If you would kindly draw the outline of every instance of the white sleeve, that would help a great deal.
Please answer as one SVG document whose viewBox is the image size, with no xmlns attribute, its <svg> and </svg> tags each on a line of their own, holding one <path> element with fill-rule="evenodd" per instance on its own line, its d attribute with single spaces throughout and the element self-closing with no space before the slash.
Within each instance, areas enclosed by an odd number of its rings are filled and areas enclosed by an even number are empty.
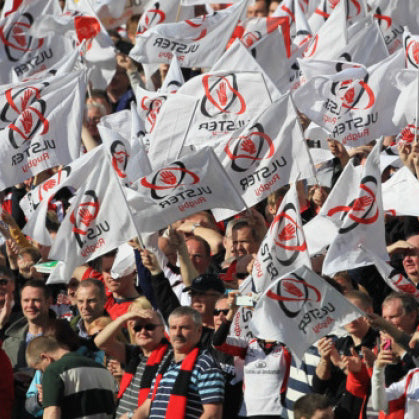
<svg viewBox="0 0 419 419">
<path fill-rule="evenodd" d="M 378 368 L 374 365 L 373 373 L 371 381 L 372 384 L 371 397 L 373 409 L 377 411 L 383 411 L 388 412 L 388 402 L 386 392 L 385 383 L 384 368 Z"/>
</svg>

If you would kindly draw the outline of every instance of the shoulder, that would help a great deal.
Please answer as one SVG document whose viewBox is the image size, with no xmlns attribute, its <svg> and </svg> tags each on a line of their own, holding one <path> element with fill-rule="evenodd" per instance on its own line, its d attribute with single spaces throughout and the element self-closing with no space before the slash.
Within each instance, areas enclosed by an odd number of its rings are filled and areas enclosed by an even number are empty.
<svg viewBox="0 0 419 419">
<path fill-rule="evenodd" d="M 5 333 L 5 340 L 10 337 L 19 338 L 24 338 L 28 329 L 28 322 L 26 318 L 25 317 L 21 317 L 10 325 L 6 330 Z"/>
</svg>

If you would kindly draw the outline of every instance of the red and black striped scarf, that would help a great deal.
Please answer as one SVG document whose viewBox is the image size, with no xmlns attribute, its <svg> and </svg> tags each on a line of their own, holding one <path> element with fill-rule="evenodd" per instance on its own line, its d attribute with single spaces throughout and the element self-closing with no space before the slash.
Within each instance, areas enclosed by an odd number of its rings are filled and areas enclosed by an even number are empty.
<svg viewBox="0 0 419 419">
<path fill-rule="evenodd" d="M 157 348 L 153 350 L 148 359 L 141 380 L 140 386 L 140 390 L 138 396 L 138 407 L 147 399 L 150 389 L 152 381 L 156 375 L 161 362 L 167 351 L 169 346 L 167 343 L 160 343 Z"/>
<path fill-rule="evenodd" d="M 177 376 L 171 392 L 166 412 L 166 417 L 173 419 L 183 419 L 185 416 L 189 383 L 191 378 L 193 368 L 194 368 L 200 349 L 196 347 L 184 358 L 181 364 L 179 372 Z M 168 357 L 157 375 L 153 391 L 152 400 L 155 398 L 160 381 L 170 365 L 173 357 Z"/>
</svg>

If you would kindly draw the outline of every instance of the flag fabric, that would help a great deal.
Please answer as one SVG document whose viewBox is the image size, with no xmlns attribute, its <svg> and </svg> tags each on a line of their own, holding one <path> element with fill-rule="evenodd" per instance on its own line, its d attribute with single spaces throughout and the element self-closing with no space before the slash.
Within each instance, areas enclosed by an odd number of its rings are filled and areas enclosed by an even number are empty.
<svg viewBox="0 0 419 419">
<path fill-rule="evenodd" d="M 124 186 L 128 186 L 141 177 L 151 172 L 151 167 L 144 149 L 141 149 L 141 144 L 136 137 L 131 131 L 132 117 L 130 111 L 126 110 L 103 117 L 97 126 L 105 148 L 109 154 L 111 160 L 111 164 L 115 171 L 119 179 Z M 137 156 L 137 153 L 143 153 L 143 156 Z M 128 127 L 128 132 L 123 131 Z"/>
<path fill-rule="evenodd" d="M 382 135 L 388 135 L 397 134 L 402 126 L 393 123 L 394 104 L 400 93 L 394 81 L 395 75 L 405 64 L 402 50 L 368 68 L 366 76 L 360 77 L 361 69 L 346 69 L 332 76 L 319 76 L 306 83 L 294 92 L 294 98 L 297 108 L 315 122 L 331 133 L 331 137 L 344 143 L 356 140 L 356 145 L 363 145 Z"/>
<path fill-rule="evenodd" d="M 89 172 L 89 167 L 98 157 L 98 153 L 101 153 L 102 147 L 97 147 L 89 152 L 84 154 L 63 167 L 52 176 L 32 189 L 19 201 L 19 205 L 24 213 L 26 218 L 29 220 L 41 202 L 45 200 L 49 200 L 58 190 L 64 187 L 68 187 L 77 189 L 83 182 L 86 178 Z"/>
<path fill-rule="evenodd" d="M 352 304 L 322 278 L 305 266 L 303 266 L 279 278 L 267 289 L 259 299 L 254 310 L 251 325 L 252 332 L 258 338 L 283 342 L 300 361 L 305 352 L 311 345 L 322 337 L 328 335 L 336 327 L 343 326 L 365 314 Z"/>
<path fill-rule="evenodd" d="M 137 35 L 141 35 L 149 29 L 161 24 L 172 23 L 181 20 L 189 19 L 194 17 L 194 7 L 180 7 L 188 5 L 181 5 L 179 0 L 164 0 L 162 1 L 148 1 L 145 7 L 139 22 L 137 30 Z"/>
<path fill-rule="evenodd" d="M 300 208 L 295 183 L 285 196 L 261 244 L 253 265 L 252 274 L 253 283 L 257 293 L 263 292 L 271 285 L 273 281 L 289 272 L 293 272 L 298 268 L 303 265 L 311 268 L 311 264 L 304 235 L 300 213 Z"/>
<path fill-rule="evenodd" d="M 153 232 L 165 227 L 175 221 L 202 210 L 219 207 L 226 207 L 238 212 L 243 208 L 244 204 L 211 148 L 206 147 L 195 153 L 191 153 L 186 157 L 173 162 L 166 166 L 154 171 L 149 175 L 140 179 L 136 192 L 130 190 L 127 196 L 133 212 L 135 221 L 140 232 Z"/>
<path fill-rule="evenodd" d="M 82 121 L 86 88 L 86 76 L 84 71 L 78 71 L 59 77 L 53 76 L 42 81 L 31 81 L 18 84 L 0 86 L 0 189 L 14 185 L 48 168 L 62 164 L 66 164 L 77 158 L 80 152 L 80 133 Z"/>
<path fill-rule="evenodd" d="M 419 181 L 405 165 L 395 173 L 390 179 L 383 183 L 382 187 L 383 197 L 383 206 L 385 211 L 392 215 L 399 216 L 412 216 L 419 217 Z"/>
<path fill-rule="evenodd" d="M 171 93 L 175 93 L 184 83 L 184 79 L 183 74 L 179 65 L 178 61 L 174 55 L 170 64 L 168 71 L 160 89 L 161 92 Z"/>
<path fill-rule="evenodd" d="M 71 4 L 66 4 L 65 13 L 59 16 L 49 15 L 45 15 L 39 18 L 35 24 L 32 30 L 35 34 L 50 33 L 54 35 L 59 34 L 65 35 L 78 45 L 85 41 L 84 52 L 84 56 L 86 64 L 89 70 L 88 75 L 89 81 L 92 87 L 105 90 L 115 73 L 116 63 L 114 43 L 101 22 L 98 18 L 88 2 L 77 3 L 73 10 Z"/>
<path fill-rule="evenodd" d="M 372 251 L 362 246 L 361 248 L 367 255 L 373 265 L 375 266 L 387 285 L 392 289 L 397 292 L 407 293 L 412 295 L 419 300 L 419 291 L 413 282 L 395 269 L 389 264 L 378 256 Z"/>
<path fill-rule="evenodd" d="M 406 65 L 408 69 L 418 69 L 419 61 L 419 35 L 413 35 L 405 28 L 403 35 L 403 46 L 405 53 L 406 61 Z"/>
<path fill-rule="evenodd" d="M 329 210 L 328 214 L 339 214 L 344 218 L 337 236 L 330 246 L 323 263 L 322 273 L 330 276 L 336 272 L 369 265 L 370 261 L 359 247 L 360 243 L 371 250 L 385 260 L 388 256 L 386 249 L 384 219 L 381 186 L 381 174 L 379 165 L 380 148 L 383 141 L 379 140 L 369 155 L 362 172 L 362 176 L 359 186 L 359 191 L 355 200 L 346 206 L 338 206 Z"/>
<path fill-rule="evenodd" d="M 252 206 L 266 198 L 270 194 L 282 186 L 295 181 L 299 178 L 303 179 L 314 176 L 314 171 L 307 148 L 290 95 L 283 96 L 280 100 L 267 107 L 244 128 L 216 146 L 215 151 L 226 171 L 248 207 Z M 228 214 L 217 210 L 215 215 L 217 220 L 223 219 Z"/>
<path fill-rule="evenodd" d="M 263 74 L 249 71 L 242 71 L 238 72 L 209 72 L 191 79 L 180 88 L 177 94 L 189 95 L 199 99 L 183 145 L 201 147 L 213 144 L 224 135 L 231 133 L 247 124 L 249 120 L 257 115 L 272 102 Z"/>
<path fill-rule="evenodd" d="M 24 78 L 27 74 L 42 70 L 50 67 L 60 60 L 64 52 L 72 50 L 71 40 L 57 34 L 51 35 L 43 34 L 37 38 L 31 34 L 31 28 L 44 14 L 48 14 L 57 16 L 62 13 L 58 3 L 54 0 L 45 1 L 43 0 L 23 0 L 13 12 L 0 20 L 0 36 L 1 40 L 0 53 L 0 84 L 5 84 L 11 82 L 13 73 L 20 79 Z"/>
<path fill-rule="evenodd" d="M 23 229 L 24 233 L 38 242 L 46 246 L 50 246 L 52 244 L 50 236 L 46 228 L 45 224 L 47 213 L 50 208 L 50 203 L 58 192 L 66 187 L 71 191 L 75 191 L 81 187 L 91 172 L 91 169 L 97 161 L 104 159 L 103 147 L 99 146 L 64 167 L 51 177 L 26 194 L 21 200 L 19 204 L 27 218 L 27 222 Z"/>
<path fill-rule="evenodd" d="M 75 198 L 60 226 L 48 256 L 55 260 L 65 261 L 65 269 L 64 278 L 69 281 L 72 273 L 75 268 L 110 251 L 137 236 L 137 232 L 134 225 L 121 187 L 108 159 L 96 160 L 96 165 L 92 169 L 90 174 L 82 186 L 78 190 Z"/>
<path fill-rule="evenodd" d="M 247 4 L 246 0 L 242 1 L 226 9 L 212 14 L 175 23 L 170 23 L 158 25 L 147 30 L 136 37 L 136 43 L 129 56 L 137 62 L 146 63 L 169 63 L 175 54 L 182 67 L 211 67 L 216 60 L 221 56 L 239 18 Z"/>
</svg>

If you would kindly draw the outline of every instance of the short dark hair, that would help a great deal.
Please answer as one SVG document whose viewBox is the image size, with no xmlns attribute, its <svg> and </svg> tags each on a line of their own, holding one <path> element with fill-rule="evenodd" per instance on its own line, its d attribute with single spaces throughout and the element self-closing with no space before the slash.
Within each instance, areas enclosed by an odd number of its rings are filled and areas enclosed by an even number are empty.
<svg viewBox="0 0 419 419">
<path fill-rule="evenodd" d="M 194 240 L 197 241 L 203 245 L 205 252 L 206 256 L 210 257 L 211 255 L 211 250 L 210 246 L 207 241 L 203 238 L 199 236 L 194 235 L 186 239 L 186 241 Z"/>
<path fill-rule="evenodd" d="M 242 218 L 243 219 L 238 219 L 238 221 L 232 225 L 231 233 L 232 231 L 232 233 L 243 228 L 250 228 L 252 237 L 256 242 L 260 242 L 260 238 L 258 236 L 257 230 L 251 224 L 248 219 Z"/>
<path fill-rule="evenodd" d="M 42 289 L 45 299 L 46 299 L 50 298 L 51 294 L 51 290 L 50 289 L 44 282 L 44 281 L 36 279 L 30 279 L 25 282 L 20 291 L 20 295 L 21 297 L 23 291 L 26 287 L 30 287 Z"/>
<path fill-rule="evenodd" d="M 310 419 L 314 414 L 318 410 L 322 410 L 326 409 L 332 405 L 325 395 L 315 393 L 311 393 L 303 396 L 296 401 L 294 405 L 294 419 L 300 419 L 303 417 Z"/>
<path fill-rule="evenodd" d="M 23 255 L 27 254 L 30 255 L 34 263 L 36 263 L 41 259 L 41 255 L 38 249 L 33 247 L 27 247 L 25 248 L 24 248 L 19 251 L 19 255 Z"/>
<path fill-rule="evenodd" d="M 88 278 L 86 279 L 81 281 L 78 288 L 82 288 L 80 287 L 86 288 L 92 286 L 96 287 L 99 291 L 99 295 L 102 300 L 106 302 L 106 296 L 105 287 L 103 283 L 99 280 L 94 278 Z"/>
</svg>

